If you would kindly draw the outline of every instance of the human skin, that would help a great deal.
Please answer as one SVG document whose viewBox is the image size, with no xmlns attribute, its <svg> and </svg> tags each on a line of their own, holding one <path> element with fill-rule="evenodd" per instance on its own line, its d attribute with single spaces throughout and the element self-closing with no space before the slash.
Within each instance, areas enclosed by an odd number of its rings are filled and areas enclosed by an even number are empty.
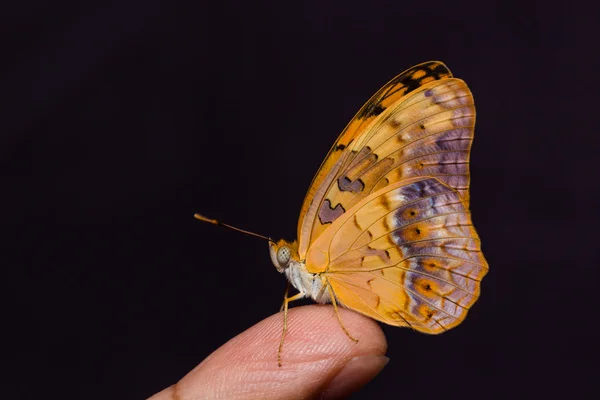
<svg viewBox="0 0 600 400">
<path fill-rule="evenodd" d="M 343 309 L 339 310 L 342 321 L 352 336 L 358 339 L 358 344 L 349 339 L 340 327 L 332 306 L 311 305 L 290 309 L 288 315 L 288 330 L 283 350 L 281 368 L 277 363 L 277 351 L 282 332 L 283 314 L 279 313 L 269 317 L 233 338 L 216 350 L 177 383 L 152 396 L 149 400 L 185 400 L 218 399 L 238 400 L 255 399 L 273 400 L 316 399 L 342 399 L 361 388 L 378 374 L 389 361 L 385 356 L 387 345 L 384 334 L 376 322 L 357 313 Z"/>
</svg>

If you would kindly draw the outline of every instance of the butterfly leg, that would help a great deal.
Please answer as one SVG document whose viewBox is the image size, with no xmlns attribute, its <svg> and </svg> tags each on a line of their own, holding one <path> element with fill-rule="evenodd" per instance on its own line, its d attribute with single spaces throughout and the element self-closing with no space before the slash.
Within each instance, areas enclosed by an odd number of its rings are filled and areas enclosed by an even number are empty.
<svg viewBox="0 0 600 400">
<path fill-rule="evenodd" d="M 343 331 L 353 342 L 358 343 L 358 340 L 353 337 L 348 331 L 345 327 L 343 323 L 339 313 L 336 299 L 333 290 L 331 286 L 327 280 L 325 280 L 325 284 L 326 286 L 331 299 L 334 310 L 341 327 Z"/>
<path fill-rule="evenodd" d="M 281 356 L 283 348 L 284 341 L 287 331 L 287 320 L 288 304 L 293 301 L 298 300 L 304 297 L 306 294 L 301 292 L 291 297 L 288 297 L 289 284 L 288 284 L 285 292 L 284 301 L 281 308 L 283 309 L 284 315 L 283 330 L 278 350 L 277 358 L 278 362 L 278 366 L 281 367 L 282 365 L 281 360 Z"/>
<path fill-rule="evenodd" d="M 283 311 L 286 304 L 286 299 L 287 299 L 290 286 L 290 285 L 289 281 L 286 281 L 286 287 L 284 295 L 284 300 L 280 308 L 279 312 Z"/>
</svg>

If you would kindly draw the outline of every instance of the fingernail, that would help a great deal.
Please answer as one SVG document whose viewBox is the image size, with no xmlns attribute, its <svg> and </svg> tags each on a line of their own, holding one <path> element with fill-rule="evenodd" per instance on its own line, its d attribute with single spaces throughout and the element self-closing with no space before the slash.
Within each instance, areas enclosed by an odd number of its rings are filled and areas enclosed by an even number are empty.
<svg viewBox="0 0 600 400">
<path fill-rule="evenodd" d="M 386 366 L 389 361 L 388 357 L 380 355 L 369 355 L 356 357 L 350 360 L 329 383 L 321 396 L 321 400 L 333 400 L 345 398 L 362 387 L 374 378 Z"/>
</svg>

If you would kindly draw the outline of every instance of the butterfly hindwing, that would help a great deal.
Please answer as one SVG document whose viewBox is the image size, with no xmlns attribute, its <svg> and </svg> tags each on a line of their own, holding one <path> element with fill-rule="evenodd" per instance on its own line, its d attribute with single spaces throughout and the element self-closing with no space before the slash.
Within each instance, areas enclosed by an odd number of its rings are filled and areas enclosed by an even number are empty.
<svg viewBox="0 0 600 400">
<path fill-rule="evenodd" d="M 305 262 L 310 273 L 321 273 L 329 282 L 338 301 L 349 308 L 390 325 L 407 326 L 426 333 L 439 333 L 460 323 L 466 316 L 467 311 L 479 296 L 480 282 L 488 268 L 481 252 L 479 238 L 471 222 L 469 210 L 457 191 L 437 178 L 414 178 L 393 184 L 370 195 L 339 218 L 311 245 Z"/>
</svg>

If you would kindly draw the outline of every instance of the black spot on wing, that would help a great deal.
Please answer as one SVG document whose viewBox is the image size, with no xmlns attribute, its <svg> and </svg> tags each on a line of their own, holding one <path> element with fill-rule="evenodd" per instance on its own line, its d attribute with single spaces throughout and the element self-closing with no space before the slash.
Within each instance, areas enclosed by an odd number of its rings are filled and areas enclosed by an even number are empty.
<svg viewBox="0 0 600 400">
<path fill-rule="evenodd" d="M 362 108 L 357 116 L 358 119 L 366 119 L 380 114 L 386 109 L 381 104 L 382 98 L 375 98 L 370 101 Z"/>
</svg>

